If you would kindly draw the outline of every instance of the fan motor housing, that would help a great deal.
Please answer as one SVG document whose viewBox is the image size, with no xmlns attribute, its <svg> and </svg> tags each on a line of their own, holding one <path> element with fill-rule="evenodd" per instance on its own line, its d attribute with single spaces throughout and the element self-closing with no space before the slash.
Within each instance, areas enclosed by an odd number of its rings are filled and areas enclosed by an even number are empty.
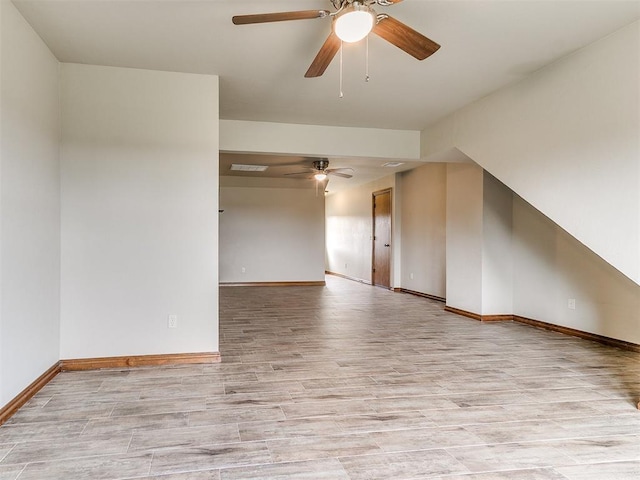
<svg viewBox="0 0 640 480">
<path fill-rule="evenodd" d="M 313 162 L 313 168 L 317 170 L 323 171 L 327 169 L 329 166 L 329 160 L 327 159 L 320 159 L 322 160 L 317 160 Z"/>
</svg>

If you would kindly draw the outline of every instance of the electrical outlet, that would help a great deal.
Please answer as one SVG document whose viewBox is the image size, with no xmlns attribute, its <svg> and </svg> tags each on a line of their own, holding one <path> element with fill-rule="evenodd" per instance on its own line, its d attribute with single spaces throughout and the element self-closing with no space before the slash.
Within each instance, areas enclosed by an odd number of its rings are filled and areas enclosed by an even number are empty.
<svg viewBox="0 0 640 480">
<path fill-rule="evenodd" d="M 410 273 L 410 279 L 413 280 L 414 278 L 414 274 L 412 273 Z"/>
<path fill-rule="evenodd" d="M 241 267 L 241 273 L 244 273 L 242 274 L 246 273 L 246 269 L 245 267 Z"/>
<path fill-rule="evenodd" d="M 572 298 L 568 299 L 568 308 L 572 310 L 575 310 L 576 308 L 576 299 L 570 299 Z"/>
<path fill-rule="evenodd" d="M 345 270 L 346 269 L 348 268 L 348 264 L 346 262 L 344 265 Z"/>
<path fill-rule="evenodd" d="M 177 328 L 178 324 L 178 320 L 177 315 L 171 315 L 168 315 L 168 328 Z"/>
</svg>

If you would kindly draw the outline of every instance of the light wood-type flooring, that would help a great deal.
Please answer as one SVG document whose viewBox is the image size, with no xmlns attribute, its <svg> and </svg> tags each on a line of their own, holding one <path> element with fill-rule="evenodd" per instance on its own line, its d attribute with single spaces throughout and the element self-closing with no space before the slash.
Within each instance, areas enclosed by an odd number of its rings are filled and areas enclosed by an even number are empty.
<svg viewBox="0 0 640 480">
<path fill-rule="evenodd" d="M 234 479 L 347 479 L 536 480 L 540 479 L 603 480 L 640 479 L 640 412 L 633 406 L 640 396 L 640 355 L 516 323 L 482 323 L 442 311 L 444 304 L 406 294 L 396 293 L 330 276 L 325 287 L 227 287 L 221 289 L 220 339 L 222 364 L 61 373 L 0 429 L 0 480 L 93 479 L 229 480 Z"/>
</svg>

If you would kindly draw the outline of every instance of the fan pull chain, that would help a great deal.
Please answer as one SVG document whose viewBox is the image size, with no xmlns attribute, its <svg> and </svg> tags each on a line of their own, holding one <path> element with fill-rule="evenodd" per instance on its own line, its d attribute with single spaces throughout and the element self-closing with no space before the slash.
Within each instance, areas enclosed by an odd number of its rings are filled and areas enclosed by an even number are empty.
<svg viewBox="0 0 640 480">
<path fill-rule="evenodd" d="M 340 75 L 339 82 L 339 98 L 343 98 L 343 47 L 343 43 L 341 39 L 340 52 L 340 68 L 339 77 Z"/>
<path fill-rule="evenodd" d="M 366 40 L 366 54 L 365 65 L 366 69 L 365 74 L 365 82 L 369 82 L 370 78 L 369 73 L 369 35 L 367 35 Z"/>
</svg>

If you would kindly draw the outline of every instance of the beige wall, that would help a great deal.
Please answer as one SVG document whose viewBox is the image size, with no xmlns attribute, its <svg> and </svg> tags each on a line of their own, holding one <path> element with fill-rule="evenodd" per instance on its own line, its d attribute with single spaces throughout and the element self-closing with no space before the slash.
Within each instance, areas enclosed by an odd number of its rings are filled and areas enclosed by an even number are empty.
<svg viewBox="0 0 640 480">
<path fill-rule="evenodd" d="M 396 183 L 401 222 L 394 231 L 394 245 L 400 245 L 401 278 L 394 286 L 447 298 L 447 305 L 482 315 L 514 314 L 553 324 L 640 344 L 640 287 L 599 257 L 477 165 L 471 164 L 432 164 L 400 175 Z M 329 270 L 370 281 L 371 192 L 383 185 L 354 189 L 327 197 L 327 251 Z M 576 299 L 576 310 L 568 308 L 568 299 Z"/>
<path fill-rule="evenodd" d="M 321 157 L 355 157 L 371 159 L 420 159 L 420 132 L 415 130 L 400 130 L 312 125 L 291 124 L 234 120 L 220 120 L 220 149 L 227 152 L 288 154 Z"/>
<path fill-rule="evenodd" d="M 218 351 L 218 77 L 212 76 L 71 64 L 62 64 L 61 75 L 62 140 L 61 161 L 62 196 L 61 357 L 68 358 Z M 167 329 L 167 318 L 170 314 L 178 316 L 178 328 Z"/>
<path fill-rule="evenodd" d="M 482 227 L 482 308 L 480 314 L 485 315 L 499 315 L 505 313 L 510 314 L 513 310 L 512 294 L 514 282 L 513 268 L 512 237 L 513 214 L 512 201 L 513 192 L 485 170 L 483 174 Z"/>
<path fill-rule="evenodd" d="M 0 0 L 0 261 L 0 408 L 4 405 L 51 366 L 59 359 L 60 297 L 60 212 L 58 62 L 42 41 L 17 11 L 11 2 Z"/>
<path fill-rule="evenodd" d="M 422 136 L 422 158 L 457 147 L 593 251 L 635 282 L 640 283 L 640 107 L 640 21 L 635 23 L 544 68 L 520 82 L 503 89 L 465 107 L 425 130 Z"/>
<path fill-rule="evenodd" d="M 262 187 L 223 186 L 220 190 L 220 208 L 225 210 L 220 216 L 220 241 L 219 256 L 220 282 L 275 282 L 324 281 L 324 193 L 322 189 L 318 191 L 311 186 L 304 188 L 283 188 L 280 182 L 268 182 L 269 179 L 262 179 Z M 269 183 L 278 183 L 270 188 Z"/>
<path fill-rule="evenodd" d="M 513 313 L 521 316 L 640 344 L 640 287 L 595 254 L 515 194 L 513 204 L 513 260 L 514 272 L 513 295 Z M 568 308 L 568 299 L 576 299 L 576 310 Z"/>
<path fill-rule="evenodd" d="M 377 181 L 334 194 L 328 196 L 326 200 L 326 269 L 331 272 L 344 275 L 367 282 L 371 283 L 372 253 L 372 192 L 392 188 L 392 258 L 391 281 L 392 287 L 400 284 L 400 266 L 399 215 L 400 211 L 398 189 L 395 176 L 387 176 Z"/>
<path fill-rule="evenodd" d="M 512 313 L 513 268 L 512 251 L 512 192 L 505 186 L 477 165 L 473 164 L 448 164 L 447 169 L 446 272 L 447 284 L 446 297 L 448 306 L 483 315 L 508 315 Z"/>
<path fill-rule="evenodd" d="M 400 181 L 402 185 L 400 197 L 402 207 L 401 218 L 401 253 L 402 275 L 401 286 L 406 289 L 441 297 L 446 297 L 446 164 L 434 163 L 400 174 Z"/>
<path fill-rule="evenodd" d="M 475 164 L 448 164 L 447 168 L 446 187 L 446 293 L 447 305 L 467 311 L 478 313 L 482 313 L 482 273 L 483 247 L 482 243 L 483 227 L 483 170 Z"/>
<path fill-rule="evenodd" d="M 218 95 L 217 78 L 140 70 L 60 64 L 9 1 L 0 4 L 1 37 L 0 142 L 0 205 L 1 211 L 0 405 L 4 405 L 60 359 L 133 354 L 217 351 L 217 213 Z M 167 330 L 168 313 L 179 315 L 178 330 Z"/>
</svg>

